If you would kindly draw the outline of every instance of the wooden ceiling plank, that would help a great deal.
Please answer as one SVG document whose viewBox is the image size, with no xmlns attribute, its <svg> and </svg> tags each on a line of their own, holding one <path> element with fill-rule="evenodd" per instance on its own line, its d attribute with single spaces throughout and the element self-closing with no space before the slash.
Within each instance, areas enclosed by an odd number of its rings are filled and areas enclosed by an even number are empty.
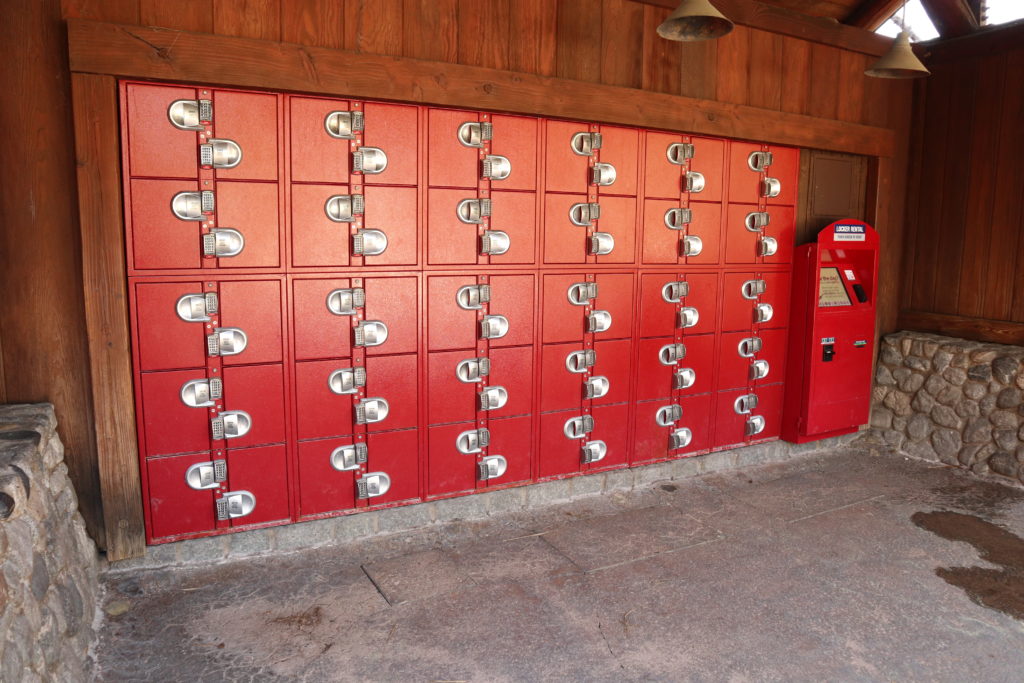
<svg viewBox="0 0 1024 683">
<path fill-rule="evenodd" d="M 979 23 L 967 0 L 922 0 L 923 7 L 940 35 L 944 39 L 959 37 L 972 33 L 979 29 Z"/>
<path fill-rule="evenodd" d="M 904 0 L 866 0 L 856 7 L 844 18 L 843 23 L 870 31 L 874 31 L 888 20 L 902 5 Z"/>
</svg>

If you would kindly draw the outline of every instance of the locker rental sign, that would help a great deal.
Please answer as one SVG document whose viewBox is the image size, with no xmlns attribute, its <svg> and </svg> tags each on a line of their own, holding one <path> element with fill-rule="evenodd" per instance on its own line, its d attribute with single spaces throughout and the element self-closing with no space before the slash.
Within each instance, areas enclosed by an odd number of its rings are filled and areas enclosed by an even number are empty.
<svg viewBox="0 0 1024 683">
<path fill-rule="evenodd" d="M 861 242 L 865 241 L 865 226 L 861 225 L 845 224 L 836 224 L 834 227 L 834 241 L 857 241 Z"/>
</svg>

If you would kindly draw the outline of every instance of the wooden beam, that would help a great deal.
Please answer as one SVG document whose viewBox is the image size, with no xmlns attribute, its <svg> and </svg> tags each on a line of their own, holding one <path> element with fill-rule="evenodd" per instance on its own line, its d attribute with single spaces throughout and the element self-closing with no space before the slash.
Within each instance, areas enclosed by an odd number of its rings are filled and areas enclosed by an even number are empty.
<svg viewBox="0 0 1024 683">
<path fill-rule="evenodd" d="M 843 23 L 870 31 L 874 31 L 892 16 L 894 12 L 902 6 L 904 0 L 864 0 L 848 14 Z"/>
<path fill-rule="evenodd" d="M 917 45 L 917 50 L 927 65 L 978 58 L 1010 51 L 1024 45 L 1024 19 L 1013 23 L 983 28 L 971 34 L 950 40 L 939 40 Z"/>
<path fill-rule="evenodd" d="M 883 54 L 891 47 L 892 39 L 857 27 L 839 23 L 831 19 L 807 15 L 803 13 L 750 0 L 713 0 L 713 4 L 734 23 L 771 32 L 803 39 L 812 42 L 825 44 L 847 50 L 878 56 Z M 637 0 L 643 3 L 673 9 L 679 4 L 679 0 Z"/>
<path fill-rule="evenodd" d="M 80 227 L 83 270 L 82 279 L 89 350 L 93 403 L 102 408 L 94 415 L 108 559 L 112 561 L 140 556 L 145 552 L 145 537 L 132 384 L 131 358 L 121 196 L 119 137 L 119 120 L 116 79 L 110 76 L 73 73 L 72 79 Z"/>
<path fill-rule="evenodd" d="M 941 37 L 945 39 L 958 37 L 970 34 L 979 29 L 979 22 L 966 0 L 922 0 L 922 5 Z"/>
<path fill-rule="evenodd" d="M 967 339 L 1013 345 L 1024 345 L 1024 323 L 991 320 L 917 311 L 901 311 L 899 318 L 898 328 L 908 330 L 937 333 Z"/>
<path fill-rule="evenodd" d="M 891 156 L 896 136 L 891 130 L 727 103 L 493 69 L 309 47 L 258 40 L 69 19 L 68 28 L 70 66 L 73 72 L 269 89 L 505 111 L 688 132 L 876 156 Z"/>
</svg>

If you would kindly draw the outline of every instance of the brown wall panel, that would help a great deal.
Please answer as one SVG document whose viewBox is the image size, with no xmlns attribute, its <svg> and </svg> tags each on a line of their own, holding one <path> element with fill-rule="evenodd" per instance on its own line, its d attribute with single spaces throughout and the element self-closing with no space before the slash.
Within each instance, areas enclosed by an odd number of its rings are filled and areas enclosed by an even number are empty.
<svg viewBox="0 0 1024 683">
<path fill-rule="evenodd" d="M 280 0 L 214 0 L 213 13 L 214 31 L 218 34 L 277 41 L 281 39 Z"/>
<path fill-rule="evenodd" d="M 345 47 L 345 24 L 342 4 L 331 0 L 303 0 L 303 2 L 284 2 L 281 6 L 281 37 L 282 41 L 314 46 L 340 49 Z"/>
</svg>

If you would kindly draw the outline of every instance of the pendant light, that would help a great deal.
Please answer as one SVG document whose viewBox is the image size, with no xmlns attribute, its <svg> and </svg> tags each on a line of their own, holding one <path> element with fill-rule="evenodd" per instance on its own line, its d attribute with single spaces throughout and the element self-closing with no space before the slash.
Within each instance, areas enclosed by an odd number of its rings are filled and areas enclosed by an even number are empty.
<svg viewBox="0 0 1024 683">
<path fill-rule="evenodd" d="M 733 22 L 720 13 L 708 0 L 683 0 L 679 5 L 657 29 L 658 35 L 665 39 L 675 41 L 695 41 L 719 38 L 729 33 L 733 28 Z"/>
<path fill-rule="evenodd" d="M 905 29 L 905 21 L 906 1 L 903 5 L 903 19 L 900 23 L 901 30 L 889 50 L 865 71 L 865 75 L 878 78 L 901 79 L 920 78 L 930 75 L 929 71 L 914 53 L 910 44 L 908 33 Z"/>
</svg>

